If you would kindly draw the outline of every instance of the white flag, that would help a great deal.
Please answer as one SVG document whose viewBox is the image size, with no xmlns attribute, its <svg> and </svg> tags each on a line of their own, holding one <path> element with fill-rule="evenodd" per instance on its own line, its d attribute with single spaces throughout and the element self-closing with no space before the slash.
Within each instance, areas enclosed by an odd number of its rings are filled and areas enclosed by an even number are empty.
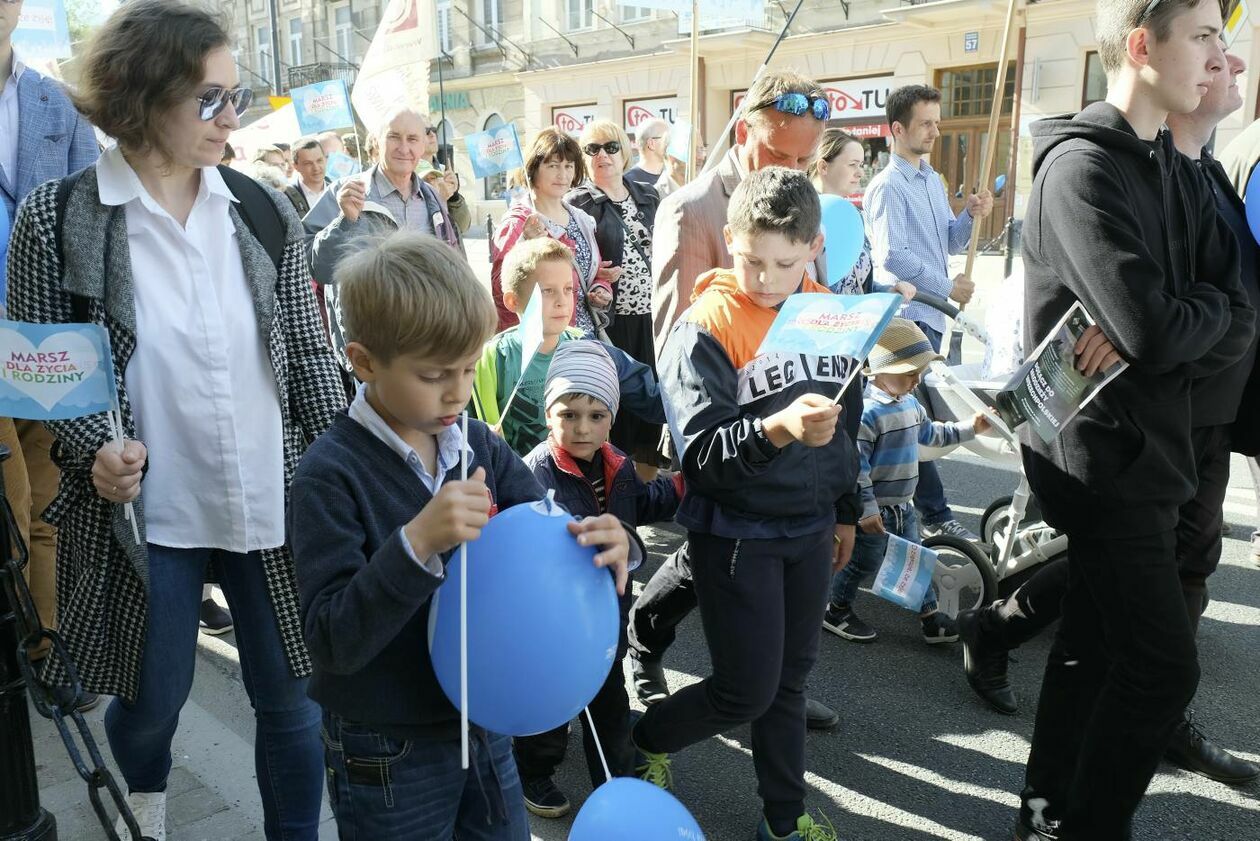
<svg viewBox="0 0 1260 841">
<path fill-rule="evenodd" d="M 432 11 L 432 0 L 390 0 L 357 76 L 351 96 L 355 111 L 370 132 L 375 131 L 390 109 L 401 106 L 411 106 L 424 113 L 428 109 L 429 59 L 434 52 L 436 27 Z"/>
</svg>

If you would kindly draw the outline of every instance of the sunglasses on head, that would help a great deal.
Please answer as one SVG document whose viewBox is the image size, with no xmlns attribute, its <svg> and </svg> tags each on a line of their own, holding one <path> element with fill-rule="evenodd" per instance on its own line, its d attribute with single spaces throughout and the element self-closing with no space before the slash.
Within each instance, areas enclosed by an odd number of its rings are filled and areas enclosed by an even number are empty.
<svg viewBox="0 0 1260 841">
<path fill-rule="evenodd" d="M 1150 0 L 1138 20 L 1139 23 L 1143 22 L 1149 19 L 1152 14 L 1161 2 L 1161 0 Z"/>
<path fill-rule="evenodd" d="M 610 141 L 602 144 L 596 143 L 587 144 L 583 149 L 586 155 L 593 158 L 598 155 L 601 150 L 612 156 L 620 153 L 621 149 L 621 144 L 617 141 Z"/>
<path fill-rule="evenodd" d="M 830 118 L 831 108 L 829 101 L 825 96 L 821 97 L 813 96 L 802 93 L 789 92 L 778 95 L 774 100 L 756 105 L 748 109 L 749 112 L 772 108 L 779 112 L 796 116 L 801 116 L 808 113 L 821 122 Z"/>
<path fill-rule="evenodd" d="M 203 121 L 209 121 L 215 119 L 224 109 L 230 101 L 238 117 L 244 113 L 252 101 L 253 94 L 251 89 L 240 87 L 229 89 L 216 86 L 210 88 L 200 95 L 195 97 L 199 105 L 199 118 Z"/>
</svg>

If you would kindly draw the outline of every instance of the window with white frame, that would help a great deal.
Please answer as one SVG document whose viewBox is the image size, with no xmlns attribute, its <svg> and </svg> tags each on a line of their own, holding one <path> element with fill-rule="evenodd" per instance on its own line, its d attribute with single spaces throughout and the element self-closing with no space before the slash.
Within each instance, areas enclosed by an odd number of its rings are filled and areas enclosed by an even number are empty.
<svg viewBox="0 0 1260 841">
<path fill-rule="evenodd" d="M 288 21 L 289 39 L 289 63 L 294 66 L 303 64 L 302 46 L 303 24 L 301 18 L 293 18 Z"/>
<path fill-rule="evenodd" d="M 486 31 L 485 32 L 478 30 L 478 42 L 484 44 L 493 41 L 492 36 L 497 39 L 497 32 L 501 31 L 502 23 L 502 0 L 479 0 L 479 21 Z"/>
<path fill-rule="evenodd" d="M 437 13 L 440 51 L 450 54 L 452 50 L 453 41 L 452 22 L 452 0 L 439 0 L 436 7 Z"/>
<path fill-rule="evenodd" d="M 592 28 L 594 23 L 593 13 L 594 7 L 594 0 L 565 0 L 567 30 L 573 31 Z"/>
<path fill-rule="evenodd" d="M 625 5 L 621 5 L 621 20 L 624 22 L 633 22 L 652 18 L 652 8 L 640 6 Z"/>
<path fill-rule="evenodd" d="M 258 26 L 255 30 L 255 41 L 256 51 L 255 55 L 256 71 L 259 76 L 271 83 L 272 65 L 271 33 L 268 26 Z"/>
<path fill-rule="evenodd" d="M 334 17 L 334 35 L 337 53 L 339 53 L 343 61 L 353 61 L 353 24 L 351 10 L 348 4 L 335 8 Z"/>
</svg>

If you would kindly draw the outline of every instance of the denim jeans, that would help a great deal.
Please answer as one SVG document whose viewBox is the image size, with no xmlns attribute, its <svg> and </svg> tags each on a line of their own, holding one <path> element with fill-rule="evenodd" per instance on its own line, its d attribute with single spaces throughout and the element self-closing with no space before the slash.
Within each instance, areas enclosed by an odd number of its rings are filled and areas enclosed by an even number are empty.
<svg viewBox="0 0 1260 841">
<path fill-rule="evenodd" d="M 462 770 L 459 740 L 406 740 L 389 737 L 325 710 L 322 718 L 329 797 L 337 823 L 340 841 L 435 841 L 454 838 L 460 841 L 531 841 L 520 780 L 512 754 L 511 738 L 474 729 L 470 735 L 470 769 Z"/>
<path fill-rule="evenodd" d="M 849 565 L 833 575 L 831 587 L 831 603 L 836 604 L 851 604 L 861 584 L 876 573 L 881 565 L 886 551 L 888 539 L 885 534 L 867 534 L 858 526 L 855 546 Z M 885 506 L 880 512 L 886 531 L 913 543 L 919 543 L 918 518 L 912 505 L 905 504 L 898 506 Z M 934 612 L 938 606 L 935 590 L 929 586 L 920 610 L 924 614 Z"/>
<path fill-rule="evenodd" d="M 954 516 L 948 505 L 936 461 L 921 461 L 918 466 L 919 470 L 918 482 L 914 498 L 914 505 L 924 523 L 934 525 L 953 519 Z M 935 350 L 940 351 L 942 340 L 942 334 L 924 323 L 916 322 L 917 326 L 922 330 Z"/>
<path fill-rule="evenodd" d="M 267 589 L 260 553 L 238 554 L 208 549 L 174 549 L 149 543 L 148 623 L 137 697 L 133 705 L 114 698 L 106 712 L 105 723 L 110 749 L 131 792 L 164 791 L 172 763 L 171 742 L 193 682 L 203 581 L 208 564 L 213 564 L 232 612 L 243 681 L 256 716 L 255 767 L 263 807 L 265 836 L 271 841 L 314 841 L 317 837 L 321 800 L 322 772 L 318 706 L 306 696 L 307 680 L 292 677 Z"/>
</svg>

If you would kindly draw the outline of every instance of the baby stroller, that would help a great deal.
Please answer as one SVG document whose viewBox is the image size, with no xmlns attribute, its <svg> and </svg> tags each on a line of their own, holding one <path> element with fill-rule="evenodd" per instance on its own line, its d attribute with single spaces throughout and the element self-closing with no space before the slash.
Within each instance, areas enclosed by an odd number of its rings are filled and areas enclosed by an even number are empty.
<svg viewBox="0 0 1260 841">
<path fill-rule="evenodd" d="M 990 407 L 996 406 L 996 395 L 1005 383 L 1005 377 L 985 378 L 980 364 L 953 365 L 934 361 L 915 394 L 933 421 L 967 421 L 978 411 L 985 411 L 994 425 L 992 431 L 960 445 L 988 462 L 1017 468 L 1018 481 L 1011 494 L 994 499 L 981 516 L 981 545 L 946 534 L 924 539 L 923 544 L 937 553 L 938 561 L 933 582 L 937 590 L 940 610 L 953 617 L 963 610 L 976 609 L 1012 593 L 1038 566 L 1067 553 L 1067 538 L 1044 523 L 1022 469 L 1019 438 Z M 948 301 L 920 291 L 914 300 L 939 311 L 954 321 L 955 328 L 988 346 L 991 341 L 986 330 Z M 957 447 L 935 448 L 920 446 L 922 460 L 937 460 Z"/>
</svg>

